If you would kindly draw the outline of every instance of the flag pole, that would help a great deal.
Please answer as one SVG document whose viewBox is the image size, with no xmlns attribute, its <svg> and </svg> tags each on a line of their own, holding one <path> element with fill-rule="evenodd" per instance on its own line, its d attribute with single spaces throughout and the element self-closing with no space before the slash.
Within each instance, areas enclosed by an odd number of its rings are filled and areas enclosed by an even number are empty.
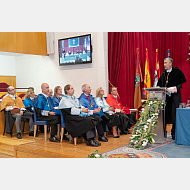
<svg viewBox="0 0 190 190">
<path fill-rule="evenodd" d="M 113 86 L 112 84 L 109 80 L 108 78 L 108 81 L 113 88 L 114 84 Z M 117 94 L 119 97 L 120 98 L 118 91 Z"/>
</svg>

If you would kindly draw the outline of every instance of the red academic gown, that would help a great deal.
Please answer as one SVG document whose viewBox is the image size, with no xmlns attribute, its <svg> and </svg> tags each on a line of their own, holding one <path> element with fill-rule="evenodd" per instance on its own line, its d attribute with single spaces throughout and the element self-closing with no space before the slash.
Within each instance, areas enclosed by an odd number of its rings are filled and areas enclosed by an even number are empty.
<svg viewBox="0 0 190 190">
<path fill-rule="evenodd" d="M 116 108 L 117 109 L 123 109 L 124 110 L 126 114 L 130 114 L 130 111 L 128 107 L 124 107 L 119 97 L 117 95 L 117 100 L 112 94 L 108 94 L 107 98 L 106 99 L 107 102 L 110 107 L 114 107 L 114 112 Z"/>
</svg>

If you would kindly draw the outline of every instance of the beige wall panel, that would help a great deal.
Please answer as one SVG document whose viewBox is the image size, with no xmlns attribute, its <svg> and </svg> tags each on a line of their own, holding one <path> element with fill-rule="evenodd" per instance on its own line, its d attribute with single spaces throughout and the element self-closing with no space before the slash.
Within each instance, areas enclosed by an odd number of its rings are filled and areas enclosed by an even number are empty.
<svg viewBox="0 0 190 190">
<path fill-rule="evenodd" d="M 7 49 L 11 52 L 16 52 L 16 33 L 14 32 L 8 32 L 7 35 Z"/>
<path fill-rule="evenodd" d="M 16 51 L 17 53 L 21 53 L 24 52 L 23 49 L 23 42 L 24 44 L 23 39 L 23 33 L 21 32 L 17 32 L 16 35 L 16 42 L 17 40 L 16 47 Z"/>
<path fill-rule="evenodd" d="M 0 51 L 10 52 L 27 54 L 42 55 L 48 56 L 47 52 L 46 37 L 46 32 L 0 32 Z"/>
<path fill-rule="evenodd" d="M 7 49 L 7 32 L 0 32 L 0 51 L 6 51 Z"/>
<path fill-rule="evenodd" d="M 16 88 L 16 76 L 0 76 L 0 83 L 2 83 L 3 82 Z"/>
</svg>

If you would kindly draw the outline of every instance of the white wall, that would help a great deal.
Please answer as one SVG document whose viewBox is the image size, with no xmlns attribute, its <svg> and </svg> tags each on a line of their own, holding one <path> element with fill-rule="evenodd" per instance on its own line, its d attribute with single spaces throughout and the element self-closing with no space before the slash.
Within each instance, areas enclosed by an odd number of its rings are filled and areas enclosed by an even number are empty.
<svg viewBox="0 0 190 190">
<path fill-rule="evenodd" d="M 16 76 L 15 63 L 15 56 L 14 56 L 4 53 L 3 52 L 0 56 L 0 75 Z"/>
<path fill-rule="evenodd" d="M 81 93 L 81 86 L 86 83 L 90 85 L 92 89 L 92 95 L 95 96 L 95 92 L 98 87 L 102 87 L 105 91 L 105 95 L 107 95 L 108 81 L 108 40 L 107 33 L 104 32 L 55 32 L 55 53 L 48 56 L 28 55 L 24 55 L 15 57 L 16 61 L 16 82 L 17 88 L 25 88 L 31 86 L 35 88 L 35 94 L 41 93 L 40 87 L 43 82 L 47 82 L 53 90 L 55 86 L 60 85 L 63 89 L 66 84 L 72 84 L 75 89 L 75 96 L 79 97 Z M 93 61 L 90 64 L 74 65 L 59 66 L 58 54 L 58 39 L 80 35 L 87 34 L 91 33 L 92 39 L 92 45 L 93 49 L 92 56 Z"/>
</svg>

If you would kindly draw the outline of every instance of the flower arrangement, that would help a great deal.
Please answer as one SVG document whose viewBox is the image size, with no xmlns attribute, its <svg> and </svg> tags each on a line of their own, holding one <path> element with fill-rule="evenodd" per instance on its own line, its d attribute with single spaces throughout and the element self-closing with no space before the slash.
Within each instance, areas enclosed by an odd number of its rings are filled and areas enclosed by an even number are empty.
<svg viewBox="0 0 190 190">
<path fill-rule="evenodd" d="M 103 157 L 102 154 L 98 154 L 98 150 L 95 150 L 94 153 L 93 153 L 90 155 L 88 155 L 88 158 L 109 158 L 106 153 L 105 157 L 104 155 Z"/>
<path fill-rule="evenodd" d="M 157 136 L 154 132 L 153 134 L 153 130 L 156 129 L 156 125 L 158 124 L 158 116 L 163 104 L 165 105 L 165 102 L 161 100 L 155 100 L 157 99 L 152 100 L 148 99 L 149 100 L 143 100 L 143 103 L 140 115 L 140 117 L 134 128 L 132 135 L 130 138 L 130 140 L 129 147 L 139 149 L 141 150 L 145 148 L 149 142 L 151 144 L 155 142 L 153 138 L 153 135 Z"/>
</svg>

